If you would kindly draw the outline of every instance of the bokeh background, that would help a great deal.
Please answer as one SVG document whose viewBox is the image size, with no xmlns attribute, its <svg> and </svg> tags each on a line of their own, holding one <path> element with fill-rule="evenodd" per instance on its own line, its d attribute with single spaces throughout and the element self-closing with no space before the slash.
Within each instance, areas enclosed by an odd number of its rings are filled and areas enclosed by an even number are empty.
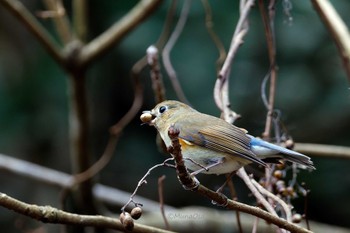
<svg viewBox="0 0 350 233">
<path fill-rule="evenodd" d="M 349 83 L 332 39 L 309 1 L 280 1 L 277 5 L 275 27 L 276 32 L 278 75 L 276 106 L 282 113 L 282 119 L 295 141 L 350 146 L 350 133 Z M 55 62 L 32 35 L 7 10 L 0 6 L 0 152 L 18 158 L 69 173 L 71 169 L 68 144 L 67 75 Z M 87 81 L 90 128 L 90 150 L 95 161 L 101 156 L 109 136 L 108 129 L 124 115 L 132 103 L 133 93 L 130 71 L 133 64 L 144 55 L 148 46 L 155 43 L 161 32 L 170 2 L 165 0 L 157 11 L 90 67 Z M 205 15 L 201 1 L 193 1 L 188 21 L 182 34 L 171 53 L 172 62 L 187 97 L 193 106 L 200 111 L 218 116 L 220 112 L 215 105 L 212 92 L 216 77 L 216 62 L 218 52 L 205 27 Z M 261 83 L 269 67 L 265 36 L 259 9 L 255 6 L 250 16 L 250 30 L 233 63 L 230 84 L 231 107 L 243 116 L 236 124 L 247 129 L 254 135 L 259 135 L 263 132 L 266 114 L 260 91 Z M 309 219 L 350 228 L 350 191 L 349 160 L 313 157 L 317 170 L 311 173 L 301 171 L 298 180 L 307 184 L 311 191 L 308 201 Z M 111 161 L 98 177 L 100 183 L 131 192 L 148 168 L 164 160 L 166 155 L 159 152 L 155 142 L 156 132 L 153 128 L 141 125 L 137 115 L 124 131 Z M 24 201 L 41 205 L 59 206 L 59 190 L 0 170 L 0 191 Z M 185 190 L 178 184 L 174 170 L 163 168 L 153 173 L 148 179 L 148 185 L 142 188 L 139 194 L 157 201 L 157 178 L 166 173 L 165 192 L 166 204 L 177 206 L 197 205 L 212 206 L 207 200 Z M 89 1 L 89 40 L 100 34 L 125 14 L 137 1 L 105 1 Z M 238 18 L 238 1 L 210 1 L 213 13 L 214 29 L 227 49 Z M 0 224 L 9 232 L 18 232 L 18 221 L 28 220 L 0 207 Z M 155 105 L 148 69 L 141 73 L 141 80 L 145 90 L 143 109 L 150 109 Z M 331 1 L 346 24 L 350 27 L 350 2 L 346 0 Z M 217 187 L 224 181 L 223 177 L 199 175 L 201 181 L 211 187 Z M 25 5 L 33 12 L 46 9 L 40 1 L 25 1 Z M 172 100 L 177 98 L 165 73 L 163 73 L 167 97 Z M 248 192 L 238 179 L 234 179 L 240 198 L 244 199 Z M 291 20 L 284 12 L 283 3 L 292 3 Z M 56 36 L 51 20 L 40 21 Z M 299 211 L 303 212 L 303 198 L 293 201 Z M 70 14 L 70 1 L 63 1 Z"/>
</svg>

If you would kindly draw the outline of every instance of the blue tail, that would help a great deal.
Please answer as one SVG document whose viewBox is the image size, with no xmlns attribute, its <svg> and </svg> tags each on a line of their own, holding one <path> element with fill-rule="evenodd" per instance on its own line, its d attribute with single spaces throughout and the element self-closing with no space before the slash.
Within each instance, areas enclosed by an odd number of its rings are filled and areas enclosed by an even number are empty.
<svg viewBox="0 0 350 233">
<path fill-rule="evenodd" d="M 250 145 L 252 152 L 256 155 L 261 159 L 268 158 L 282 158 L 287 160 L 293 162 L 303 165 L 304 165 L 309 168 L 314 169 L 313 163 L 309 157 L 303 154 L 285 148 L 268 142 L 262 140 L 249 135 L 251 138 Z"/>
</svg>

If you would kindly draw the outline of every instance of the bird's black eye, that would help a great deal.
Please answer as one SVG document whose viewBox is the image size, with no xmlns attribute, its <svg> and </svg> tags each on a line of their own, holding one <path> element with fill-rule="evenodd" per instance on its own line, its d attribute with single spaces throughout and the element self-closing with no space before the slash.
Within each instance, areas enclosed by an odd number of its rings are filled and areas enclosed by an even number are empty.
<svg viewBox="0 0 350 233">
<path fill-rule="evenodd" d="M 161 106 L 159 109 L 160 114 L 161 113 L 164 113 L 167 109 L 167 107 L 165 106 Z"/>
</svg>

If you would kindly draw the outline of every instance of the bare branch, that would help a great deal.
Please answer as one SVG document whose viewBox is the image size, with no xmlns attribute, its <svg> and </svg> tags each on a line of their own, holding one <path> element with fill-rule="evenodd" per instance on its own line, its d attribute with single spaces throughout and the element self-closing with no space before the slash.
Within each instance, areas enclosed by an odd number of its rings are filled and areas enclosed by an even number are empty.
<svg viewBox="0 0 350 233">
<path fill-rule="evenodd" d="M 244 168 L 240 168 L 237 172 L 237 174 L 245 183 L 254 196 L 257 200 L 257 202 L 263 205 L 268 212 L 275 216 L 278 216 L 274 209 L 270 204 L 262 195 L 254 185 L 249 177 L 246 172 Z"/>
<path fill-rule="evenodd" d="M 158 7 L 162 0 L 141 0 L 134 8 L 129 11 L 126 15 L 107 30 L 84 47 L 78 57 L 78 62 L 81 66 L 86 65 L 92 61 L 97 57 L 103 54 L 115 44 L 123 38 L 124 36 L 138 25 Z"/>
<path fill-rule="evenodd" d="M 82 226 L 89 226 L 103 228 L 114 229 L 122 231 L 126 231 L 124 227 L 117 219 L 103 216 L 79 215 L 63 211 L 50 206 L 41 206 L 33 205 L 22 202 L 7 195 L 3 193 L 0 193 L 0 205 L 4 207 L 14 211 L 20 214 L 30 217 L 45 223 L 64 224 Z M 153 232 L 157 232 L 161 233 L 170 232 L 165 230 L 157 228 L 139 224 L 135 224 L 132 232 L 146 232 L 144 233 Z"/>
<path fill-rule="evenodd" d="M 73 24 L 77 38 L 81 41 L 85 43 L 87 35 L 88 31 L 88 2 L 84 0 L 74 0 L 72 5 L 73 11 Z"/>
<path fill-rule="evenodd" d="M 43 45 L 48 52 L 59 64 L 63 64 L 64 57 L 61 53 L 58 45 L 47 31 L 36 19 L 19 0 L 0 0 L 0 3 L 7 7 L 10 12 L 14 14 L 14 16 L 18 18 L 23 24 Z"/>
<path fill-rule="evenodd" d="M 200 184 L 196 178 L 190 174 L 185 166 L 181 150 L 181 146 L 179 142 L 178 138 L 180 131 L 172 125 L 169 129 L 168 134 L 172 142 L 172 146 L 168 148 L 168 152 L 173 155 L 175 162 L 176 169 L 178 178 L 180 182 L 186 190 L 196 190 Z"/>
<path fill-rule="evenodd" d="M 255 187 L 259 190 L 259 192 L 268 197 L 272 199 L 281 205 L 284 211 L 286 216 L 286 220 L 289 222 L 292 222 L 292 219 L 291 208 L 280 198 L 267 190 L 262 186 L 254 179 L 251 179 L 251 181 Z"/>
<path fill-rule="evenodd" d="M 50 185 L 60 188 L 66 188 L 68 189 L 72 187 L 74 176 L 69 175 L 65 173 L 35 164 L 8 156 L 0 153 L 0 170 L 9 172 L 15 175 L 21 176 Z M 127 192 L 99 184 L 95 184 L 93 187 L 93 193 L 96 198 L 101 201 L 107 203 L 120 206 L 125 204 L 129 198 L 131 194 Z M 142 197 L 137 195 L 138 200 L 145 205 L 144 208 L 145 211 L 159 211 L 159 203 Z M 169 210 L 174 210 L 172 206 L 165 205 L 165 208 Z"/>
<path fill-rule="evenodd" d="M 315 9 L 319 14 L 321 18 L 324 22 L 335 42 L 338 48 L 339 53 L 342 59 L 345 70 L 347 74 L 348 80 L 350 83 L 350 34 L 348 29 L 346 25 L 332 5 L 328 0 L 312 0 Z"/>
<path fill-rule="evenodd" d="M 299 152 L 306 154 L 312 155 L 318 157 L 337 158 L 346 159 L 350 159 L 350 147 L 341 146 L 333 145 L 316 144 L 308 143 L 295 143 L 294 149 Z"/>
<path fill-rule="evenodd" d="M 228 91 L 229 85 L 229 76 L 233 60 L 234 57 L 239 47 L 243 42 L 243 38 L 248 31 L 248 27 L 247 20 L 250 10 L 254 3 L 254 0 L 249 0 L 244 5 L 234 33 L 231 42 L 230 48 L 227 55 L 226 59 L 220 71 L 219 72 L 218 77 L 215 84 L 214 91 L 214 99 L 218 108 L 222 111 L 224 115 L 224 119 L 230 123 L 232 123 L 241 116 L 230 109 L 229 90 Z"/>
<path fill-rule="evenodd" d="M 88 147 L 89 128 L 88 119 L 88 107 L 86 97 L 85 74 L 85 70 L 77 70 L 76 72 L 72 73 L 68 80 L 69 88 L 68 94 L 69 106 L 69 132 L 70 154 L 73 174 L 78 174 L 83 172 L 90 168 L 91 164 L 91 159 Z M 74 196 L 83 213 L 93 214 L 97 213 L 93 205 L 92 194 L 92 178 L 86 179 L 82 182 L 78 183 L 78 187 L 76 192 L 74 192 Z"/>
<path fill-rule="evenodd" d="M 68 18 L 66 14 L 66 11 L 63 5 L 62 0 L 45 0 L 44 2 L 49 11 L 57 13 L 51 17 L 55 24 L 55 27 L 61 41 L 65 45 L 72 41 L 73 37 L 72 35 L 70 23 Z"/>
<path fill-rule="evenodd" d="M 275 0 L 271 0 L 269 4 L 269 16 L 267 15 L 264 4 L 264 1 L 260 0 L 258 2 L 265 29 L 265 33 L 267 44 L 269 57 L 270 65 L 269 73 L 267 77 L 269 77 L 270 83 L 267 107 L 267 114 L 266 118 L 265 129 L 262 135 L 264 139 L 269 139 L 272 126 L 272 118 L 274 107 L 276 87 L 277 74 L 276 53 L 275 36 L 274 27 L 275 5 Z"/>
</svg>

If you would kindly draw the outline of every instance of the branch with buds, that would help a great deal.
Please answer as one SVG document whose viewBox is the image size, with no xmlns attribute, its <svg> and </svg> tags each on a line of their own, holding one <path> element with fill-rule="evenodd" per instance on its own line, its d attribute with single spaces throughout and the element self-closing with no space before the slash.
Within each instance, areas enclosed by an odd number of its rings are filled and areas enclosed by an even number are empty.
<svg viewBox="0 0 350 233">
<path fill-rule="evenodd" d="M 114 218 L 98 215 L 82 215 L 66 212 L 55 208 L 50 206 L 41 206 L 29 204 L 25 203 L 0 192 L 0 205 L 6 208 L 29 217 L 33 218 L 46 223 L 63 224 L 81 226 L 90 226 L 94 227 L 103 228 L 113 229 L 121 231 L 125 231 L 125 226 Z M 135 223 L 133 226 L 133 232 L 155 232 L 162 233 L 171 232 L 161 229 L 157 228 Z"/>
</svg>

